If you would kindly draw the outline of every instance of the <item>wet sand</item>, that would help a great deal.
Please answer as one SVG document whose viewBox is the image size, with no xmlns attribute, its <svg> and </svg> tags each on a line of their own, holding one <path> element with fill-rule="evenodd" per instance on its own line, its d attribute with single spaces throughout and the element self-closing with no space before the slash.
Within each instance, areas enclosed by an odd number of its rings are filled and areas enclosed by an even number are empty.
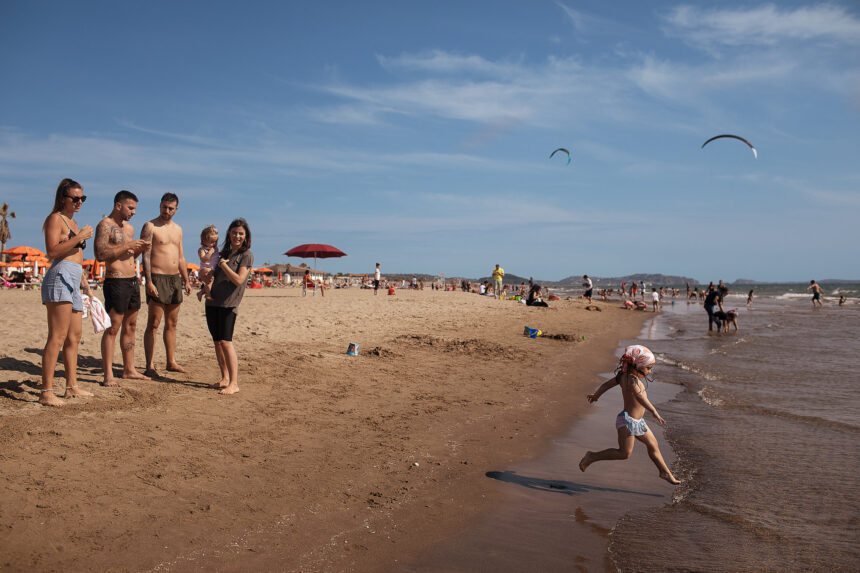
<svg viewBox="0 0 860 573">
<path fill-rule="evenodd" d="M 399 291 L 392 297 L 356 289 L 328 291 L 325 297 L 302 297 L 297 289 L 249 291 L 240 309 L 234 341 L 240 360 L 240 394 L 222 397 L 206 386 L 219 378 L 201 304 L 189 300 L 181 309 L 177 358 L 188 374 L 167 373 L 158 381 L 124 381 L 121 389 L 100 387 L 99 338 L 86 323 L 78 371 L 82 386 L 97 395 L 54 410 L 37 405 L 41 355 L 47 330 L 38 292 L 1 291 L 3 347 L 0 351 L 0 523 L 1 567 L 8 569 L 210 571 L 276 570 L 291 571 L 387 571 L 407 568 L 507 502 L 510 483 L 487 476 L 544 455 L 587 409 L 583 396 L 595 385 L 597 374 L 612 369 L 617 341 L 636 336 L 646 315 L 616 308 L 616 303 L 597 303 L 603 312 L 587 311 L 581 301 L 558 301 L 549 311 L 459 292 Z M 567 540 L 586 560 L 594 560 L 594 543 L 587 538 Z M 521 335 L 524 324 L 564 338 L 531 340 Z M 594 449 L 606 446 L 606 430 L 602 427 L 585 441 Z M 142 368 L 142 332 L 146 311 L 140 311 L 136 364 Z M 614 487 L 590 469 L 588 485 Z M 586 484 L 579 475 L 536 476 Z M 361 344 L 358 358 L 345 355 L 349 341 Z M 163 348 L 156 349 L 156 365 L 164 366 Z"/>
</svg>

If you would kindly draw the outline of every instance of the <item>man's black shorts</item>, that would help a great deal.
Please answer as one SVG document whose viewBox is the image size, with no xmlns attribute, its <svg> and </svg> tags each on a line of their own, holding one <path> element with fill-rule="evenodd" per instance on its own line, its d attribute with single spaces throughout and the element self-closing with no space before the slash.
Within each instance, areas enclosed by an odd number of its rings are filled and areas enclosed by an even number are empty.
<svg viewBox="0 0 860 573">
<path fill-rule="evenodd" d="M 140 285 L 136 277 L 128 278 L 105 278 L 103 285 L 103 290 L 105 301 L 105 310 L 110 313 L 112 311 L 116 313 L 123 314 L 129 311 L 134 311 L 140 309 L 141 305 Z"/>
</svg>

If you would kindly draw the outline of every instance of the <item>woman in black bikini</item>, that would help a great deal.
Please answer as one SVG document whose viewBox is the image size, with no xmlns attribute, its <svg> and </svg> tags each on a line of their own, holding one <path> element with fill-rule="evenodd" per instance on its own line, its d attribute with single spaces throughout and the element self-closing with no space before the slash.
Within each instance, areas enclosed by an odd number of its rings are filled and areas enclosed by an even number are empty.
<svg viewBox="0 0 860 573">
<path fill-rule="evenodd" d="M 79 183 L 65 178 L 58 186 L 53 209 L 43 225 L 47 256 L 52 262 L 44 278 L 42 286 L 42 301 L 47 310 L 48 326 L 48 337 L 42 356 L 42 387 L 38 403 L 51 406 L 60 406 L 65 403 L 54 395 L 53 380 L 58 356 L 62 349 L 66 381 L 64 398 L 94 395 L 79 388 L 76 375 L 78 348 L 82 332 L 82 307 L 81 288 L 90 295 L 90 289 L 82 270 L 83 254 L 87 239 L 93 237 L 93 228 L 88 225 L 80 229 L 74 219 L 86 198 Z"/>
</svg>

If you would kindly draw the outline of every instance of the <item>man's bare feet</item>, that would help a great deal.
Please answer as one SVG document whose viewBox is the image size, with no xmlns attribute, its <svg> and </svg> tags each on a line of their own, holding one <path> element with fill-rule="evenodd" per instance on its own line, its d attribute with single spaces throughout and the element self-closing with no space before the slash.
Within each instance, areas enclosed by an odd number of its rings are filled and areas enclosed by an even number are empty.
<svg viewBox="0 0 860 573">
<path fill-rule="evenodd" d="M 660 478 L 663 479 L 673 485 L 679 485 L 681 482 L 674 477 L 671 473 L 667 473 L 661 472 L 660 474 Z"/>
<path fill-rule="evenodd" d="M 39 400 L 38 401 L 41 405 L 56 407 L 60 407 L 65 405 L 65 403 L 55 395 L 52 388 L 52 390 L 41 391 Z"/>
<path fill-rule="evenodd" d="M 132 380 L 151 380 L 151 378 L 134 370 L 130 372 L 123 372 L 121 378 L 127 380 L 131 379 Z"/>
<path fill-rule="evenodd" d="M 222 378 L 219 382 L 209 385 L 210 388 L 215 389 L 221 389 L 226 388 L 230 385 L 228 380 Z"/>
<path fill-rule="evenodd" d="M 175 363 L 173 364 L 168 364 L 167 366 L 167 370 L 171 372 L 175 372 L 184 373 L 186 372 L 182 367 Z"/>
<path fill-rule="evenodd" d="M 225 388 L 224 388 L 219 391 L 219 394 L 226 395 L 234 394 L 239 392 L 238 384 L 232 383 Z"/>
<path fill-rule="evenodd" d="M 62 398 L 83 397 L 90 397 L 95 395 L 90 392 L 86 391 L 82 389 L 78 386 L 73 387 L 67 386 L 64 394 Z"/>
<path fill-rule="evenodd" d="M 590 457 L 591 459 L 592 452 L 588 450 L 579 463 L 579 468 L 584 473 L 588 466 L 592 463 Z"/>
<path fill-rule="evenodd" d="M 110 378 L 106 378 L 102 381 L 101 385 L 105 387 L 120 387 L 120 385 L 112 375 Z"/>
<path fill-rule="evenodd" d="M 143 374 L 151 379 L 156 379 L 160 377 L 157 371 L 153 368 L 146 368 Z"/>
</svg>

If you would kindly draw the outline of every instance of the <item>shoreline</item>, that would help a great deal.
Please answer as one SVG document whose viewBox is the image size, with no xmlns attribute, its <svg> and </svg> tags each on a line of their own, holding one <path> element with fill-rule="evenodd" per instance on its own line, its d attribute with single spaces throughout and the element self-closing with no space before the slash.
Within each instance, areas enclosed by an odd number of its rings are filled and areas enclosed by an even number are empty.
<svg viewBox="0 0 860 573">
<path fill-rule="evenodd" d="M 98 339 L 86 325 L 78 376 L 97 396 L 57 411 L 32 405 L 44 333 L 44 309 L 20 293 L 5 298 L 24 319 L 0 318 L 3 333 L 22 323 L 29 328 L 4 350 L 0 400 L 3 452 L 0 463 L 5 482 L 0 520 L 12 525 L 0 538 L 8 549 L 2 561 L 6 567 L 73 568 L 82 566 L 169 571 L 217 569 L 390 570 L 463 529 L 502 500 L 498 485 L 485 472 L 542 454 L 585 408 L 566 399 L 593 385 L 595 375 L 611 366 L 618 341 L 635 337 L 648 315 L 621 311 L 611 303 L 599 303 L 604 312 L 588 312 L 581 301 L 558 301 L 547 311 L 464 293 L 398 291 L 397 297 L 375 297 L 367 290 L 330 291 L 326 297 L 301 298 L 299 290 L 251 291 L 239 311 L 236 344 L 240 360 L 240 394 L 224 398 L 202 388 L 217 373 L 200 306 L 182 304 L 178 358 L 190 373 L 159 382 L 127 382 L 121 391 L 99 387 Z M 523 323 L 552 333 L 587 336 L 578 342 L 522 337 Z M 50 549 L 31 542 L 46 531 L 56 532 Z M 359 358 L 343 354 L 349 341 L 361 342 Z M 156 363 L 163 363 L 163 349 L 156 348 Z"/>
</svg>

